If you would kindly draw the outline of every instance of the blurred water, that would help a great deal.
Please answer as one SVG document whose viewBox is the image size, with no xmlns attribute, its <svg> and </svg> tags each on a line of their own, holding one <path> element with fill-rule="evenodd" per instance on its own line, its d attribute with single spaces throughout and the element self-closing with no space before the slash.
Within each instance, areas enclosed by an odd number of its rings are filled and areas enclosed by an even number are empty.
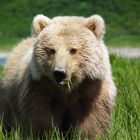
<svg viewBox="0 0 140 140">
<path fill-rule="evenodd" d="M 0 67 L 3 67 L 5 64 L 6 59 L 4 58 L 0 58 Z"/>
</svg>

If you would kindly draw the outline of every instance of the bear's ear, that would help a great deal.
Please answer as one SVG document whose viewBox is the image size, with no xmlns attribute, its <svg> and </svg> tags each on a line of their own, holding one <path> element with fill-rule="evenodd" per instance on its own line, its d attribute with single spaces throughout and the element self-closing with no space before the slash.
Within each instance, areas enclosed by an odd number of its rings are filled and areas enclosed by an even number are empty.
<svg viewBox="0 0 140 140">
<path fill-rule="evenodd" d="M 51 19 L 50 19 L 47 17 L 41 14 L 36 16 L 35 16 L 33 20 L 32 27 L 32 31 L 34 36 L 37 36 L 45 27 L 51 23 Z"/>
<path fill-rule="evenodd" d="M 86 18 L 85 24 L 87 28 L 88 28 L 96 35 L 97 39 L 102 39 L 104 35 L 105 31 L 105 26 L 104 21 L 102 17 L 98 15 L 93 15 L 93 16 Z"/>
</svg>

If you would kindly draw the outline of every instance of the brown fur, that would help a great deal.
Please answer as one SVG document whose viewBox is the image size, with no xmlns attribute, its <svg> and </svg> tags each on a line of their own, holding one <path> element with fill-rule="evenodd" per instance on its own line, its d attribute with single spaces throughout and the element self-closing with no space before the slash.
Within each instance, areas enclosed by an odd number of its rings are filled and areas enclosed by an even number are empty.
<svg viewBox="0 0 140 140">
<path fill-rule="evenodd" d="M 30 127 L 32 127 L 34 134 L 42 136 L 45 131 L 48 132 L 52 129 L 52 123 L 60 128 L 60 131 L 67 132 L 72 127 L 91 137 L 91 139 L 95 139 L 97 134 L 104 134 L 107 132 L 111 119 L 111 114 L 114 103 L 116 92 L 115 86 L 111 74 L 107 51 L 102 41 L 102 39 L 104 32 L 104 24 L 102 18 L 98 16 L 94 16 L 86 19 L 81 17 L 58 17 L 51 20 L 41 15 L 35 18 L 33 23 L 34 29 L 33 27 L 34 36 L 33 38 L 29 38 L 20 43 L 18 47 L 16 47 L 8 61 L 5 69 L 3 81 L 3 88 L 7 103 L 6 106 L 4 120 L 8 126 L 15 126 L 16 122 L 20 123 L 23 133 L 30 134 Z M 55 67 L 66 69 L 67 75 L 65 82 L 70 79 L 71 81 L 71 90 L 64 86 L 58 86 L 54 80 L 52 73 Z M 48 47 L 55 49 L 57 53 L 52 56 L 45 51 L 49 48 Z M 69 51 L 72 47 L 77 49 L 76 54 L 70 54 Z"/>
</svg>

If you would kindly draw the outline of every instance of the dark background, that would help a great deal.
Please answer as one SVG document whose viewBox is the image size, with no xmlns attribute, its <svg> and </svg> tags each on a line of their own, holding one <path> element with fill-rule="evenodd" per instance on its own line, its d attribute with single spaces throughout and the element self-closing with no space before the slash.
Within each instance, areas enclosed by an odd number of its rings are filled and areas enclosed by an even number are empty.
<svg viewBox="0 0 140 140">
<path fill-rule="evenodd" d="M 20 38 L 31 35 L 30 34 L 30 29 L 32 21 L 34 16 L 38 14 L 43 14 L 49 17 L 68 15 L 87 16 L 85 17 L 95 14 L 99 14 L 105 19 L 106 25 L 107 34 L 106 35 L 107 38 L 115 36 L 124 35 L 136 35 L 140 34 L 140 0 L 1 0 L 0 3 L 0 39 L 10 38 L 14 38 L 16 37 Z"/>
</svg>

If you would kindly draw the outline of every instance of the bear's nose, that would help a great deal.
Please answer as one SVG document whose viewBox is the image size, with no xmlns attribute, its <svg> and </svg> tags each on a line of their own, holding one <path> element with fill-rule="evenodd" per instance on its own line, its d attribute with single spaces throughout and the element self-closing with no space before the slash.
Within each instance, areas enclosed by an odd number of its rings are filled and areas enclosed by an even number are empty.
<svg viewBox="0 0 140 140">
<path fill-rule="evenodd" d="M 58 82 L 59 83 L 63 81 L 66 77 L 66 72 L 63 70 L 54 70 L 53 75 L 57 83 Z"/>
</svg>

